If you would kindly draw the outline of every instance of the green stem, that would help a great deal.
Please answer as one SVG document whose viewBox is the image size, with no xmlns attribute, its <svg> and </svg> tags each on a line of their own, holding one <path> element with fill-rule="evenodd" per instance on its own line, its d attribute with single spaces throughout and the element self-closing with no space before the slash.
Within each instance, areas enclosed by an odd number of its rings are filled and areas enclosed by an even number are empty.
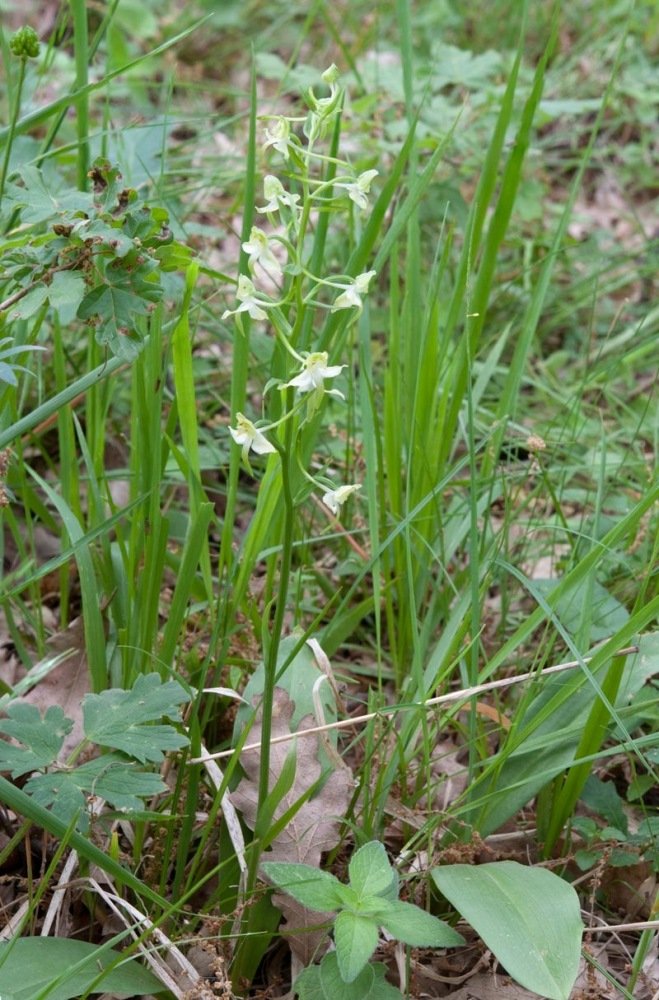
<svg viewBox="0 0 659 1000">
<path fill-rule="evenodd" d="M 86 4 L 86 0 L 71 0 L 71 6 L 73 18 L 74 43 L 76 74 L 76 89 L 80 90 L 87 87 L 88 81 L 88 60 L 89 56 L 88 35 L 88 24 Z M 77 168 L 78 186 L 81 191 L 87 190 L 88 184 L 89 160 L 89 147 L 88 143 L 89 129 L 89 95 L 87 90 L 76 100 L 78 145 Z"/>
<path fill-rule="evenodd" d="M 260 811 L 268 795 L 269 784 L 270 745 L 272 725 L 272 714 L 279 648 L 283 630 L 292 561 L 295 511 L 291 487 L 291 464 L 294 453 L 293 442 L 294 422 L 289 420 L 285 427 L 284 441 L 280 449 L 281 463 L 282 489 L 285 511 L 279 585 L 275 610 L 272 636 L 265 665 L 265 677 L 262 704 L 262 725 L 260 759 L 258 809 Z M 291 410 L 293 390 L 288 389 L 286 395 L 286 409 Z"/>
<path fill-rule="evenodd" d="M 17 87 L 5 150 L 0 177 L 0 205 L 2 201 L 12 145 L 20 108 L 21 97 L 25 74 L 27 56 L 22 56 L 20 62 L 19 75 Z"/>
<path fill-rule="evenodd" d="M 286 423 L 283 443 L 277 445 L 281 461 L 282 491 L 285 509 L 279 585 L 270 645 L 265 660 L 265 674 L 263 694 L 261 703 L 262 723 L 260 746 L 260 757 L 257 826 L 269 793 L 270 749 L 274 696 L 279 648 L 284 624 L 292 561 L 295 511 L 291 487 L 291 465 L 293 461 L 293 445 L 294 421 L 290 420 Z M 255 928 L 253 924 L 255 910 L 247 906 L 242 929 L 246 936 L 239 941 L 232 966 L 232 974 L 240 981 L 245 965 L 249 960 L 249 935 Z M 250 846 L 244 899 L 250 900 L 256 886 L 261 853 L 261 841 L 256 837 Z M 284 408 L 289 412 L 293 397 L 293 389 L 287 389 Z"/>
</svg>

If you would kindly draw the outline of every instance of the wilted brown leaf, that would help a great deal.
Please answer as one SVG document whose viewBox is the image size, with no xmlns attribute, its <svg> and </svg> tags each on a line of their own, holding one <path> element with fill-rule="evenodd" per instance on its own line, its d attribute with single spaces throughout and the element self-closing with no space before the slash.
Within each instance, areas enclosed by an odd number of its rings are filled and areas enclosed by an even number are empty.
<svg viewBox="0 0 659 1000">
<path fill-rule="evenodd" d="M 68 628 L 51 637 L 48 642 L 48 653 L 45 661 L 50 660 L 57 654 L 69 653 L 64 660 L 45 675 L 34 688 L 19 700 L 37 707 L 43 714 L 50 705 L 56 704 L 61 706 L 66 716 L 72 719 L 74 723 L 72 730 L 65 738 L 58 757 L 59 763 L 64 763 L 83 738 L 82 705 L 83 696 L 90 691 L 89 676 L 85 646 L 83 618 L 79 617 L 72 622 Z M 38 671 L 39 663 L 33 669 Z"/>
<path fill-rule="evenodd" d="M 267 860 L 302 863 L 319 868 L 322 853 L 337 845 L 340 823 L 347 810 L 353 787 L 352 777 L 348 769 L 337 765 L 315 796 L 304 801 L 288 825 L 271 845 Z M 306 909 L 287 896 L 277 894 L 274 901 L 287 920 L 283 930 L 289 934 L 288 940 L 294 955 L 306 966 L 313 960 L 327 932 L 310 929 L 327 922 L 329 916 Z M 299 738 L 296 748 L 296 771 L 293 785 L 274 810 L 273 823 L 292 809 L 321 777 L 321 765 L 318 759 L 319 746 L 317 736 Z M 255 750 L 242 754 L 241 761 L 245 775 L 238 788 L 231 796 L 234 805 L 240 810 L 247 825 L 253 829 L 257 816 L 259 770 L 259 752 Z M 275 688 L 271 737 L 282 736 L 291 732 L 290 723 L 295 705 L 282 688 Z M 272 788 L 281 772 L 291 744 L 272 744 L 270 752 L 270 784 Z M 250 742 L 260 741 L 262 727 L 259 715 L 251 728 Z M 311 727 L 316 722 L 309 714 L 300 721 L 299 730 Z"/>
</svg>

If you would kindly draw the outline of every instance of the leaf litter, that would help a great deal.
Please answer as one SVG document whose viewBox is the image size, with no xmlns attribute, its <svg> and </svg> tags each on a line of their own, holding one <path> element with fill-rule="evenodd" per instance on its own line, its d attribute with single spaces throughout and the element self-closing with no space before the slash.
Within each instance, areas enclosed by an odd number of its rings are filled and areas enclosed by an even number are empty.
<svg viewBox="0 0 659 1000">
<path fill-rule="evenodd" d="M 336 766 L 325 772 L 319 758 L 320 749 L 318 735 L 304 737 L 294 742 L 295 775 L 291 786 L 273 811 L 272 826 L 290 811 L 295 814 L 271 843 L 266 857 L 270 861 L 288 861 L 320 868 L 322 854 L 334 848 L 339 843 L 341 826 L 355 786 L 349 768 Z M 327 916 L 307 909 L 287 895 L 276 893 L 273 900 L 284 916 L 285 921 L 282 927 L 296 959 L 305 966 L 314 960 L 327 934 L 326 930 L 318 930 L 318 925 L 327 923 Z M 241 813 L 246 824 L 253 830 L 257 822 L 260 755 L 256 749 L 240 755 L 245 777 L 231 796 L 234 805 Z M 275 687 L 271 737 L 282 736 L 290 732 L 295 705 L 282 688 Z M 290 745 L 273 743 L 270 752 L 270 788 L 274 785 L 288 761 Z M 258 743 L 262 730 L 262 717 L 258 713 L 250 733 L 250 739 Z M 300 720 L 297 730 L 307 729 L 315 723 L 314 715 L 306 715 Z"/>
</svg>

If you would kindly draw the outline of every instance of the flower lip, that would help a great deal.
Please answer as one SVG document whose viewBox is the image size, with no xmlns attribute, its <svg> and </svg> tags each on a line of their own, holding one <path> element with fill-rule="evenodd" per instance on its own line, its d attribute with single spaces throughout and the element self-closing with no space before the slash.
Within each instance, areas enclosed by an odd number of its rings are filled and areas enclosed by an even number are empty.
<svg viewBox="0 0 659 1000">
<path fill-rule="evenodd" d="M 267 439 L 261 431 L 239 411 L 236 415 L 236 428 L 228 427 L 235 443 L 242 447 L 242 458 L 248 465 L 248 456 L 250 449 L 260 455 L 273 453 L 277 450 Z"/>
<path fill-rule="evenodd" d="M 370 170 L 364 172 L 358 176 L 356 180 L 352 182 L 336 182 L 336 187 L 343 188 L 347 191 L 349 198 L 360 208 L 365 210 L 368 206 L 368 200 L 367 196 L 370 190 L 371 181 L 378 175 L 378 170 Z"/>
<path fill-rule="evenodd" d="M 279 180 L 273 175 L 267 175 L 264 179 L 264 195 L 267 200 L 266 205 L 257 208 L 258 213 L 274 213 L 279 211 L 281 206 L 287 206 L 292 210 L 298 208 L 297 203 L 300 199 L 299 195 L 287 192 Z"/>
<path fill-rule="evenodd" d="M 367 293 L 371 279 L 377 273 L 373 270 L 361 274 L 355 277 L 352 284 L 344 286 L 338 286 L 345 289 L 337 298 L 331 308 L 331 312 L 354 307 L 361 310 L 363 307 L 361 296 Z"/>
<path fill-rule="evenodd" d="M 308 392 L 324 389 L 324 380 L 337 377 L 347 365 L 328 365 L 328 352 L 314 352 L 309 354 L 304 358 L 300 373 L 287 383 L 285 387 L 296 387 L 302 392 Z M 338 390 L 329 390 L 336 394 Z"/>
<path fill-rule="evenodd" d="M 252 274 L 254 274 L 256 264 L 260 264 L 267 273 L 269 270 L 281 275 L 282 268 L 272 251 L 270 241 L 266 233 L 256 226 L 252 226 L 249 240 L 242 244 L 243 251 L 249 254 L 248 266 Z"/>
<path fill-rule="evenodd" d="M 339 511 L 340 506 L 344 504 L 351 494 L 361 489 L 361 484 L 351 484 L 347 485 L 343 485 L 334 490 L 329 490 L 324 494 L 322 499 L 324 504 L 336 515 Z"/>
<path fill-rule="evenodd" d="M 282 116 L 277 119 L 272 129 L 265 127 L 264 132 L 266 139 L 264 146 L 264 150 L 271 146 L 283 155 L 285 160 L 289 159 L 290 152 L 289 148 L 292 144 L 291 139 L 290 125 L 287 119 Z"/>
<path fill-rule="evenodd" d="M 255 320 L 267 320 L 267 314 L 262 307 L 266 303 L 256 298 L 256 289 L 251 279 L 245 275 L 241 274 L 238 279 L 236 298 L 240 304 L 235 310 L 226 310 L 222 315 L 222 319 L 226 319 L 228 316 L 246 312 Z"/>
</svg>

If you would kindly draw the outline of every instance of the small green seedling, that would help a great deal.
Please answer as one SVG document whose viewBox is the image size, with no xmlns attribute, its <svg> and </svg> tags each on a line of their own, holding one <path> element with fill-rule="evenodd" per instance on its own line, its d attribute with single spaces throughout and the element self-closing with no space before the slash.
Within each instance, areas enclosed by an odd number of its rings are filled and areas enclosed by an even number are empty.
<svg viewBox="0 0 659 1000">
<path fill-rule="evenodd" d="M 379 967 L 366 967 L 377 946 L 380 926 L 405 944 L 421 947 L 450 947 L 464 944 L 463 937 L 442 921 L 414 905 L 398 900 L 399 878 L 389 862 L 383 844 L 372 841 L 356 851 L 349 864 L 349 885 L 344 885 L 333 875 L 302 864 L 263 861 L 261 867 L 268 879 L 303 905 L 320 912 L 338 912 L 334 919 L 334 937 L 336 952 L 325 956 L 320 966 L 306 969 L 296 979 L 295 988 L 301 998 L 320 996 L 335 996 L 342 999 L 368 996 L 377 985 L 377 997 L 385 997 L 386 990 Z M 391 986 L 392 996 L 399 994 Z"/>
</svg>

